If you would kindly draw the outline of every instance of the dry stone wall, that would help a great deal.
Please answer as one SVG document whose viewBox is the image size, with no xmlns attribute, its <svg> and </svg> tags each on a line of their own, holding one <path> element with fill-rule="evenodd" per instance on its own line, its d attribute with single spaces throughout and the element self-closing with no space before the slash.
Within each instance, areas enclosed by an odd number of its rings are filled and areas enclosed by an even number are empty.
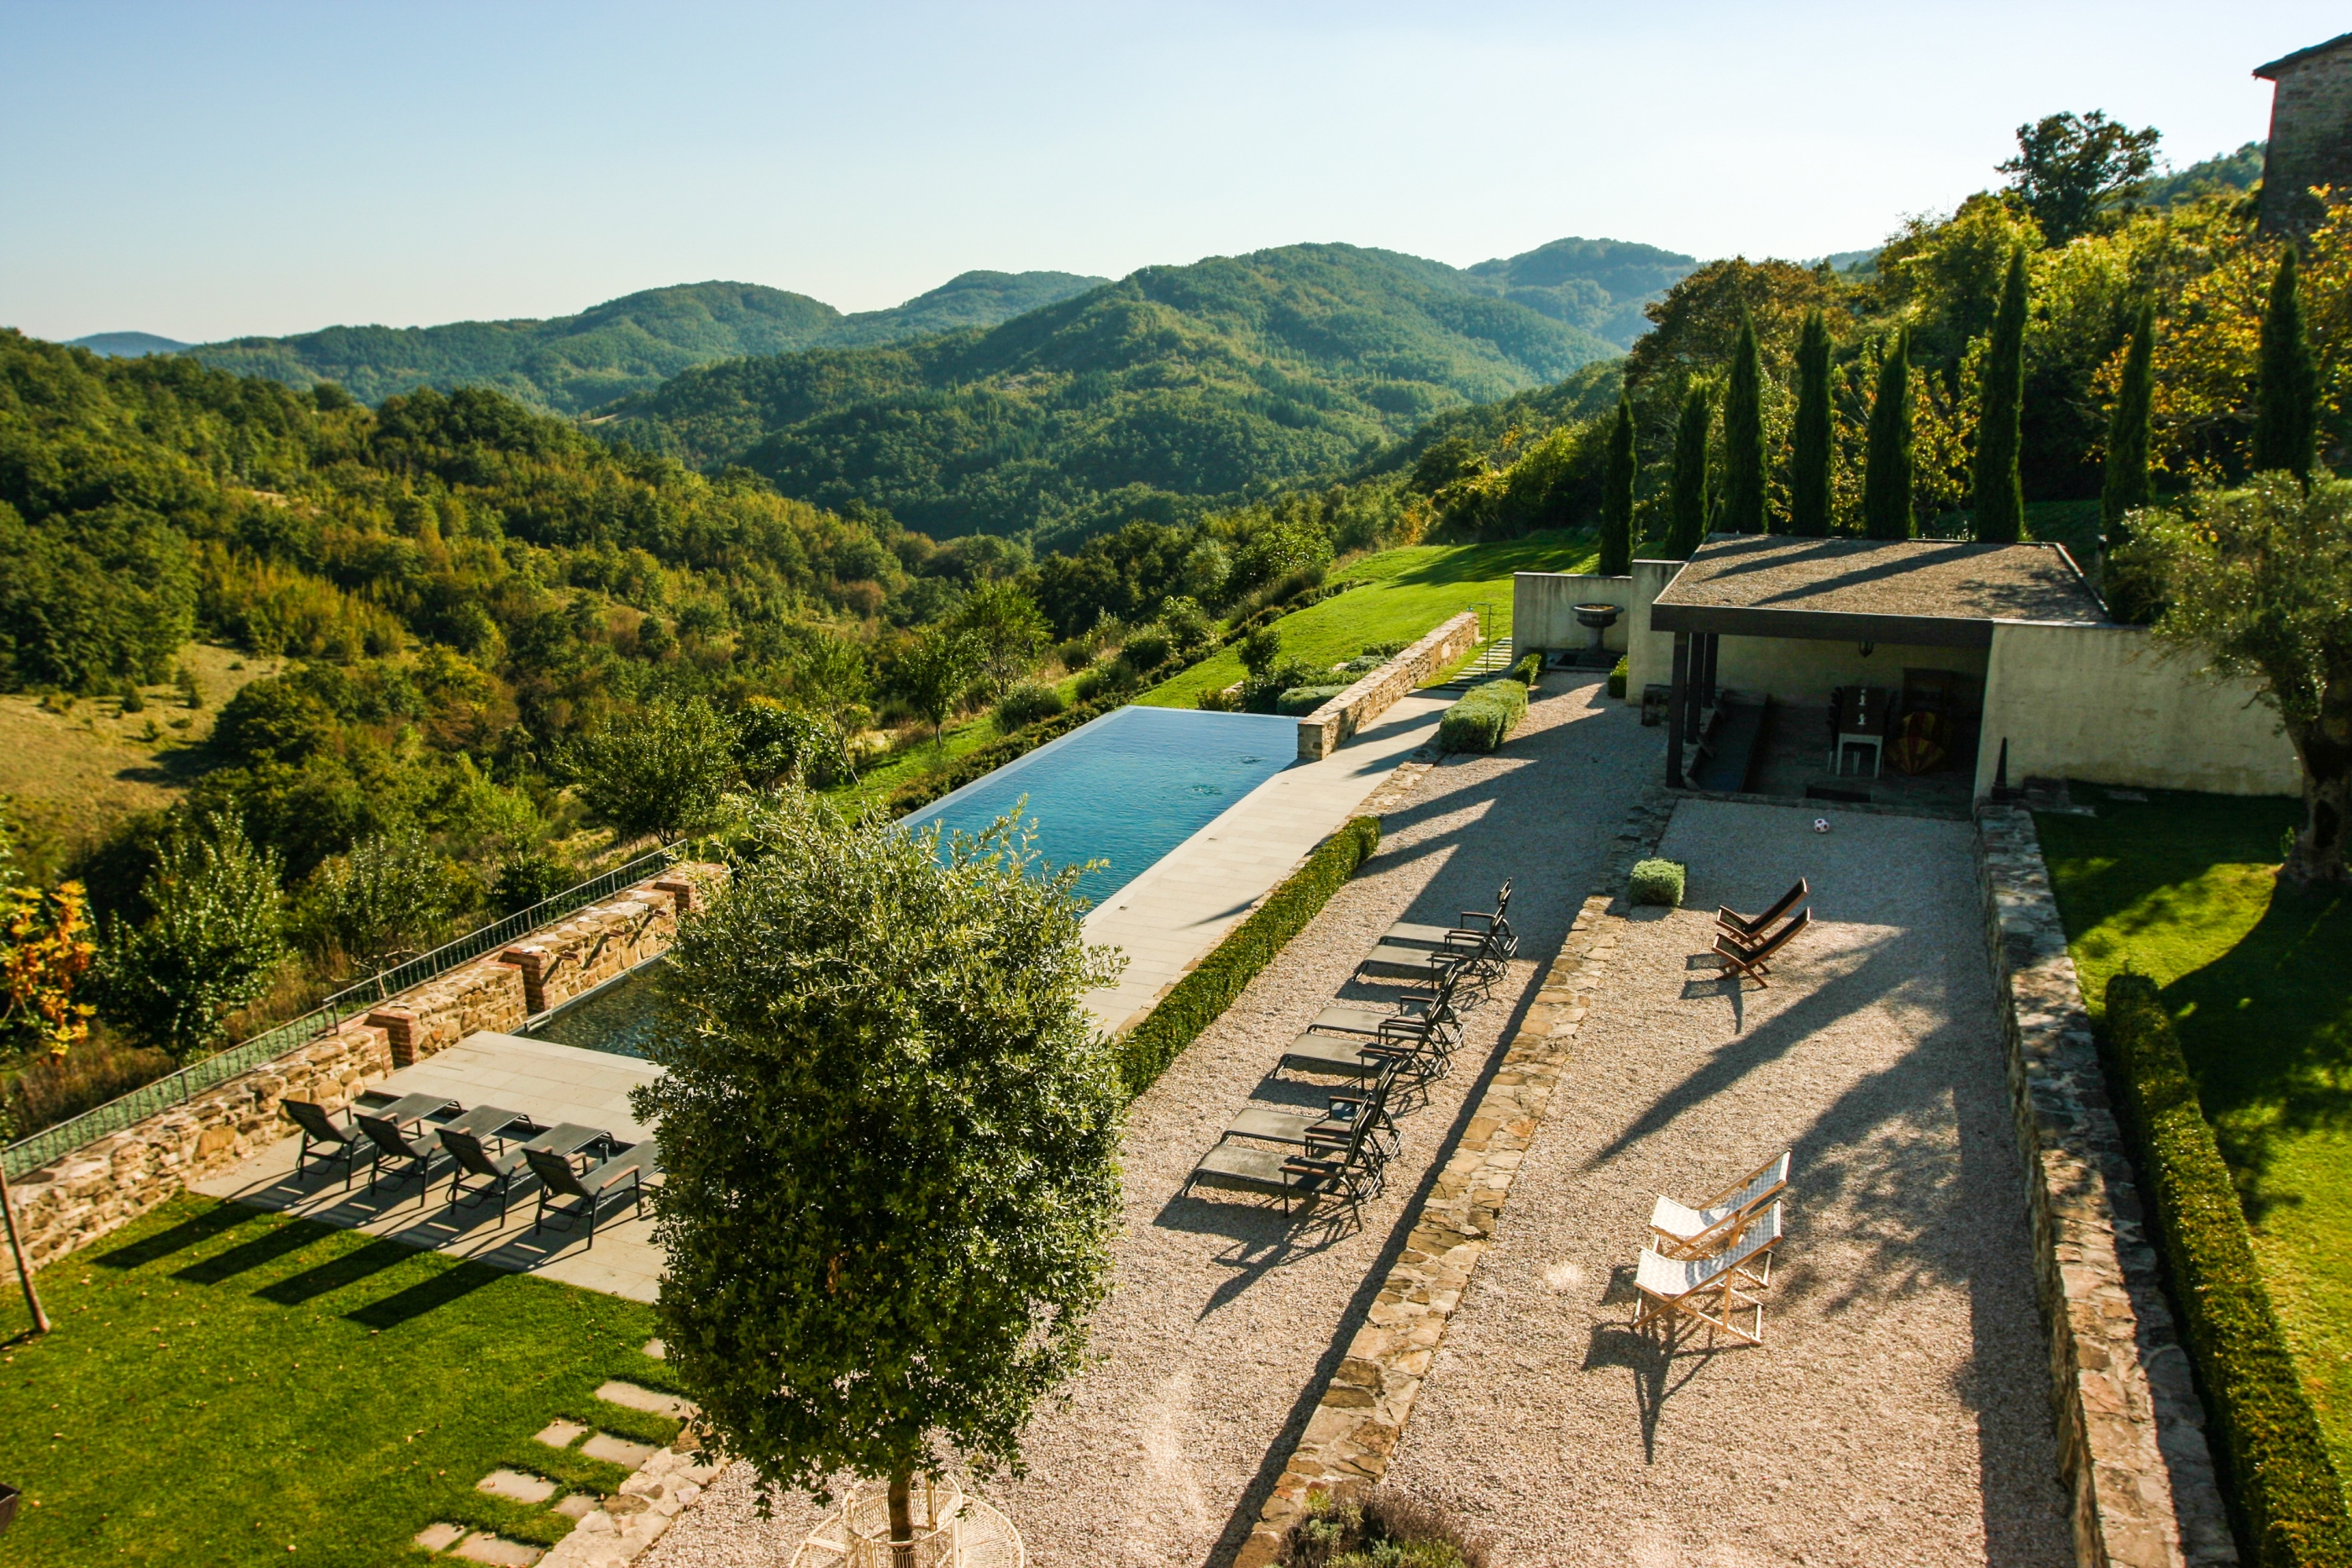
<svg viewBox="0 0 2352 1568">
<path fill-rule="evenodd" d="M 1451 619 L 1298 721 L 1298 757 L 1316 761 L 1326 757 L 1394 703 L 1461 658 L 1476 643 L 1480 620 L 1475 612 L 1465 612 Z"/>
<path fill-rule="evenodd" d="M 2174 1317 L 2161 1290 L 2158 1262 L 2032 821 L 2024 810 L 1990 805 L 1979 811 L 1979 867 L 1990 960 L 2001 1005 L 2020 1149 L 2025 1162 L 2040 1291 L 2050 1346 L 2053 1404 L 2078 1561 L 2087 1568 L 2171 1568 L 2239 1562 L 2204 1431 L 2204 1416 Z"/>
<path fill-rule="evenodd" d="M 675 938 L 679 915 L 695 908 L 722 868 L 691 864 L 675 869 L 535 933 L 520 945 L 459 967 L 398 996 L 310 1043 L 37 1169 L 11 1185 L 17 1222 L 33 1266 L 44 1266 L 134 1220 L 196 1182 L 224 1174 L 293 1131 L 279 1106 L 287 1098 L 314 1101 L 339 1113 L 374 1082 L 478 1031 L 511 1031 L 530 1018 L 666 951 Z"/>
</svg>

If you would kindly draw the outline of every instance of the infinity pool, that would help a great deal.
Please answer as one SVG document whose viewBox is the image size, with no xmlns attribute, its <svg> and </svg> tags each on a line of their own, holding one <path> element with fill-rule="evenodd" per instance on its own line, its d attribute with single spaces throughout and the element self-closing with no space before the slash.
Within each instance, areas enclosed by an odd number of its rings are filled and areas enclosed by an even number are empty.
<svg viewBox="0 0 2352 1568">
<path fill-rule="evenodd" d="M 1083 875 L 1077 889 L 1097 905 L 1254 789 L 1297 759 L 1297 721 L 1290 717 L 1129 706 L 1104 716 L 902 820 L 915 829 L 940 821 L 950 831 L 977 831 L 1027 797 L 1024 817 L 1035 820 L 1036 849 L 1055 867 L 1100 859 L 1109 864 Z"/>
</svg>

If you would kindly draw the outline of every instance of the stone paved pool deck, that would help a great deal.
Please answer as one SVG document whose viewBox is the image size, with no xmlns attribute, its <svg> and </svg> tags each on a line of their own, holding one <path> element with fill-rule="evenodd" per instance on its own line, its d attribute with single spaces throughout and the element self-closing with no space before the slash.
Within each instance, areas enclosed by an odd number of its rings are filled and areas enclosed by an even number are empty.
<svg viewBox="0 0 2352 1568">
<path fill-rule="evenodd" d="M 1129 1028 L 1327 836 L 1341 826 L 1412 752 L 1429 743 L 1450 698 L 1416 693 L 1402 698 L 1327 758 L 1295 764 L 1265 781 L 1091 912 L 1085 922 L 1087 941 L 1116 946 L 1128 954 L 1129 965 L 1117 985 L 1090 994 L 1086 1002 L 1104 1029 Z"/>
<path fill-rule="evenodd" d="M 467 1210 L 448 1207 L 446 1163 L 436 1162 L 429 1197 L 421 1203 L 415 1179 L 385 1184 L 371 1197 L 363 1170 L 346 1191 L 341 1176 L 320 1168 L 298 1181 L 294 1174 L 301 1139 L 284 1139 L 223 1176 L 194 1184 L 193 1190 L 399 1240 L 406 1244 L 642 1301 L 655 1300 L 663 1258 L 653 1241 L 649 1206 L 643 1218 L 625 1202 L 604 1209 L 591 1247 L 583 1229 L 531 1231 L 537 1185 L 518 1180 L 503 1223 L 495 1200 Z M 638 1142 L 650 1134 L 629 1113 L 628 1092 L 659 1076 L 659 1068 L 632 1058 L 486 1030 L 383 1080 L 376 1092 L 393 1097 L 414 1092 L 441 1093 L 467 1108 L 491 1104 L 531 1115 L 544 1126 L 572 1123 L 607 1130 L 621 1142 Z"/>
</svg>

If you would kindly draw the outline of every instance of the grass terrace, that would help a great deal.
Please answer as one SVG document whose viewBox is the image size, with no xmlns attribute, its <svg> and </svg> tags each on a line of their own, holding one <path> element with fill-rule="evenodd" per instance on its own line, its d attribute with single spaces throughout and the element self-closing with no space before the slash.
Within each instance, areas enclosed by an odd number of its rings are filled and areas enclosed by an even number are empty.
<svg viewBox="0 0 2352 1568">
<path fill-rule="evenodd" d="M 2095 809 L 2095 818 L 2042 813 L 2036 820 L 2087 1002 L 2098 1011 L 2108 978 L 2126 965 L 2159 985 L 2252 1224 L 2254 1250 L 2339 1468 L 2352 1474 L 2352 899 L 2340 893 L 2306 896 L 2275 882 L 2283 837 L 2303 820 L 2301 802 L 2147 790 L 2139 800 L 2079 786 L 2073 798 Z"/>
<path fill-rule="evenodd" d="M 1463 609 L 1483 602 L 1492 605 L 1486 632 L 1494 638 L 1511 634 L 1513 573 L 1520 571 L 1582 572 L 1597 570 L 1598 545 L 1590 530 L 1553 530 L 1507 541 L 1466 546 L 1415 546 L 1378 552 L 1335 570 L 1335 578 L 1363 585 L 1280 620 L 1285 653 L 1323 665 L 1352 657 L 1368 644 L 1416 639 Z M 1192 707 L 1202 693 L 1231 685 L 1244 674 L 1237 648 L 1227 648 L 1136 699 L 1144 705 Z"/>
<path fill-rule="evenodd" d="M 345 1568 L 426 1559 L 413 1538 L 436 1521 L 466 1526 L 543 1547 L 572 1528 L 562 1502 L 612 1492 L 634 1468 L 585 1450 L 624 1458 L 675 1437 L 678 1423 L 596 1397 L 608 1380 L 664 1390 L 664 1366 L 645 1353 L 653 1321 L 646 1306 L 242 1206 L 184 1197 L 42 1273 L 38 1281 L 57 1329 L 0 1348 L 0 1450 L 25 1498 L 5 1545 L 11 1565 L 315 1563 Z M 483 1492 L 476 1483 L 502 1467 L 557 1483 L 557 1493 L 531 1505 Z M 562 1449 L 537 1436 L 561 1419 L 581 1428 Z M 23 1322 L 21 1302 L 10 1292 L 5 1310 Z"/>
</svg>

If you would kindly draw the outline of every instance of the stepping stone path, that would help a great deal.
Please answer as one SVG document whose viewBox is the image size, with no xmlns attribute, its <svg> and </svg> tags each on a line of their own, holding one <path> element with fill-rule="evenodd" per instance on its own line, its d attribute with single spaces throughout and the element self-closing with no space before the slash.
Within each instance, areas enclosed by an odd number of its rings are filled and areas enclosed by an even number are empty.
<svg viewBox="0 0 2352 1568">
<path fill-rule="evenodd" d="M 696 1441 L 689 1427 L 669 1448 L 634 1441 L 560 1417 L 535 1435 L 538 1443 L 579 1453 L 633 1470 L 615 1495 L 604 1499 L 584 1490 L 563 1492 L 559 1483 L 526 1471 L 499 1468 L 477 1483 L 478 1490 L 529 1506 L 552 1502 L 552 1511 L 576 1521 L 572 1531 L 549 1551 L 445 1521 L 433 1523 L 414 1538 L 425 1551 L 505 1568 L 621 1568 L 634 1561 L 717 1474 L 718 1465 L 695 1465 L 690 1458 Z M 614 1379 L 595 1390 L 598 1400 L 622 1408 L 690 1422 L 697 1411 L 690 1402 L 654 1389 Z M 644 1347 L 649 1359 L 662 1360 L 662 1343 L 656 1338 Z"/>
<path fill-rule="evenodd" d="M 526 1504 L 539 1504 L 553 1497 L 559 1489 L 555 1483 L 539 1476 L 502 1468 L 495 1470 L 477 1483 L 478 1490 Z"/>
</svg>

